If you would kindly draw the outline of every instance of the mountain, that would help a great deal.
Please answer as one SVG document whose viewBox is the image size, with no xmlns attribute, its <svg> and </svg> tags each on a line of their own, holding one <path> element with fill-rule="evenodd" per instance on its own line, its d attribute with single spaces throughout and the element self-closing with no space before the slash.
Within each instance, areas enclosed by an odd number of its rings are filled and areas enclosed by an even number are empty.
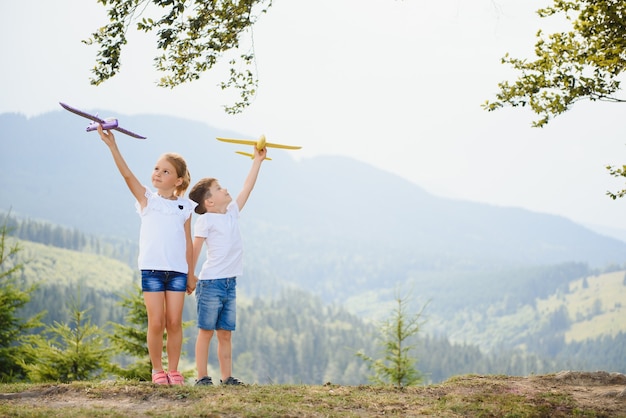
<svg viewBox="0 0 626 418">
<path fill-rule="evenodd" d="M 432 257 L 462 258 L 519 263 L 549 263 L 579 261 L 598 266 L 626 260 L 626 244 L 597 234 L 562 217 L 524 210 L 442 198 L 428 193 L 418 186 L 392 174 L 346 157 L 324 156 L 295 161 L 289 152 L 270 149 L 273 160 L 264 163 L 256 188 L 243 214 L 246 220 L 265 223 L 301 234 L 301 241 L 341 245 L 347 244 L 373 246 L 379 250 L 391 247 L 410 248 L 416 257 L 428 259 Z M 15 114 L 0 114 L 0 128 L 3 133 L 1 162 L 6 174 L 0 177 L 0 208 L 76 227 L 87 232 L 136 238 L 138 221 L 132 199 L 114 165 L 108 150 L 95 133 L 84 133 L 87 120 L 60 109 L 31 119 Z M 128 163 L 140 180 L 149 185 L 152 166 L 160 154 L 170 151 L 180 152 L 188 161 L 193 183 L 203 176 L 218 177 L 222 185 L 237 193 L 250 166 L 250 161 L 233 153 L 235 148 L 215 141 L 216 136 L 242 136 L 196 122 L 156 115 L 120 116 L 124 125 L 149 137 L 140 141 L 117 132 L 117 141 Z"/>
<path fill-rule="evenodd" d="M 522 286 L 536 288 L 547 279 L 555 289 L 565 275 L 531 271 L 542 266 L 568 265 L 565 276 L 586 274 L 586 268 L 602 268 L 626 263 L 626 243 L 596 233 L 565 218 L 511 207 L 503 207 L 438 197 L 393 174 L 347 157 L 323 156 L 296 161 L 289 152 L 270 149 L 272 160 L 264 163 L 255 189 L 241 216 L 246 250 L 246 273 L 249 292 L 260 294 L 276 292 L 281 286 L 292 285 L 308 289 L 329 300 L 354 304 L 356 310 L 371 310 L 377 302 L 391 299 L 398 287 L 412 287 L 422 298 L 434 298 L 439 309 L 451 309 L 451 301 L 476 300 L 489 296 L 498 298 Z M 96 134 L 84 132 L 87 120 L 60 109 L 31 119 L 17 114 L 0 114 L 1 150 L 0 159 L 5 175 L 0 176 L 0 208 L 19 216 L 42 219 L 91 233 L 136 240 L 139 224 L 132 198 L 114 164 L 108 150 Z M 175 150 L 187 158 L 193 183 L 204 176 L 215 177 L 236 196 L 250 167 L 250 160 L 234 154 L 235 147 L 215 141 L 215 136 L 240 137 L 237 133 L 186 120 L 158 115 L 119 116 L 124 127 L 149 137 L 142 141 L 117 133 L 118 146 L 138 178 L 148 186 L 153 165 L 162 153 Z M 507 288 L 509 277 L 517 277 L 518 269 L 527 269 L 523 279 Z M 100 110 L 101 115 L 112 113 Z"/>
</svg>

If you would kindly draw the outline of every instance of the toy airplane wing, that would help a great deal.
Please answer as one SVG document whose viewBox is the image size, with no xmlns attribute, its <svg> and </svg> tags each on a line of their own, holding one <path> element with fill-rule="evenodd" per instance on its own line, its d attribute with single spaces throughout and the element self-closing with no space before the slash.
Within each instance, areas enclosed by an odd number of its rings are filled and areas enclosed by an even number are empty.
<svg viewBox="0 0 626 418">
<path fill-rule="evenodd" d="M 120 127 L 115 127 L 117 128 L 112 128 L 127 135 L 134 137 L 138 139 L 146 139 L 146 137 L 132 132 Z"/>
<path fill-rule="evenodd" d="M 278 148 L 285 149 L 291 149 L 293 150 L 300 149 L 303 147 L 299 146 L 295 146 L 279 144 L 269 143 L 264 144 L 268 147 Z"/>
<path fill-rule="evenodd" d="M 254 159 L 254 155 L 253 154 L 241 151 L 234 151 L 238 154 L 246 156 L 252 159 Z M 273 160 L 269 157 L 265 157 L 265 160 Z"/>
<path fill-rule="evenodd" d="M 73 113 L 93 121 L 93 123 L 88 126 L 87 131 L 92 131 L 97 129 L 97 124 L 101 124 L 104 129 L 113 129 L 123 133 L 130 136 L 140 139 L 146 139 L 146 137 L 135 133 L 120 127 L 117 124 L 117 119 L 112 122 L 100 118 L 96 115 L 92 115 L 83 111 L 79 110 L 61 102 L 58 103 L 67 110 Z"/>
<path fill-rule="evenodd" d="M 59 102 L 60 105 L 67 110 L 78 115 L 91 120 L 98 123 L 104 124 L 105 122 L 104 120 L 98 117 L 74 108 L 66 104 Z"/>
<path fill-rule="evenodd" d="M 258 141 L 250 140 L 236 139 L 217 137 L 216 139 L 220 140 L 220 141 L 239 144 L 256 146 L 258 143 Z M 295 146 L 279 144 L 272 143 L 266 142 L 264 145 L 267 147 L 279 148 L 286 149 L 290 149 L 294 150 L 303 148 L 300 146 Z"/>
</svg>

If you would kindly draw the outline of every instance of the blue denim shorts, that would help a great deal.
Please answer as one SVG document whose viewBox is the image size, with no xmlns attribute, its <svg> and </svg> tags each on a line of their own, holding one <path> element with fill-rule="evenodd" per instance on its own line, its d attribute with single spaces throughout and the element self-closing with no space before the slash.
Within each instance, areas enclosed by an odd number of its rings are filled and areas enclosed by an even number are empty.
<svg viewBox="0 0 626 418">
<path fill-rule="evenodd" d="M 198 328 L 205 330 L 223 330 L 234 331 L 236 323 L 236 280 L 233 276 L 232 278 L 217 279 L 211 280 L 199 280 L 195 291 L 197 304 L 197 322 Z"/>
<path fill-rule="evenodd" d="M 184 292 L 186 291 L 187 283 L 187 274 L 178 272 L 154 270 L 141 270 L 142 284 L 142 288 L 143 292 L 163 292 L 167 291 Z"/>
</svg>

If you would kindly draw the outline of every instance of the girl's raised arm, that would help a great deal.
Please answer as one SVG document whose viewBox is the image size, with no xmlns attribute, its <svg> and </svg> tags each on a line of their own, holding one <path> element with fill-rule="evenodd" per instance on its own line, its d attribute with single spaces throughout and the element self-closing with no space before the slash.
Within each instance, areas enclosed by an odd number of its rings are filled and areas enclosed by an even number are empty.
<svg viewBox="0 0 626 418">
<path fill-rule="evenodd" d="M 115 163 L 120 173 L 124 179 L 129 189 L 135 198 L 139 203 L 141 208 L 144 208 L 147 204 L 147 199 L 145 195 L 146 191 L 145 187 L 142 185 L 130 169 L 121 154 L 117 146 L 114 135 L 110 130 L 104 131 L 101 125 L 98 125 L 98 132 L 101 138 L 109 148 L 112 154 Z"/>
</svg>

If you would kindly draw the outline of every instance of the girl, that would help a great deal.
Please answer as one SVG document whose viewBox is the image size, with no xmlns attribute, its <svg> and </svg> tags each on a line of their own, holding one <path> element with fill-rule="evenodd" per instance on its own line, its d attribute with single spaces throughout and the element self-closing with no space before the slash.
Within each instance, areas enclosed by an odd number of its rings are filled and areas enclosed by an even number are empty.
<svg viewBox="0 0 626 418">
<path fill-rule="evenodd" d="M 195 289 L 195 277 L 191 269 L 192 265 L 191 214 L 197 204 L 183 196 L 190 183 L 190 177 L 185 160 L 178 154 L 168 153 L 161 156 L 156 163 L 151 178 L 155 193 L 142 185 L 128 167 L 117 146 L 113 133 L 98 126 L 98 132 L 101 138 L 109 148 L 118 169 L 136 200 L 136 207 L 141 220 L 138 263 L 142 278 L 142 288 L 148 319 L 147 344 L 152 367 L 152 381 L 157 384 L 184 385 L 184 377 L 177 370 L 182 348 L 183 333 L 182 326 L 182 315 L 185 291 L 189 294 Z M 163 333 L 167 329 L 167 339 L 166 346 L 169 372 L 165 373 L 162 362 Z"/>
</svg>

